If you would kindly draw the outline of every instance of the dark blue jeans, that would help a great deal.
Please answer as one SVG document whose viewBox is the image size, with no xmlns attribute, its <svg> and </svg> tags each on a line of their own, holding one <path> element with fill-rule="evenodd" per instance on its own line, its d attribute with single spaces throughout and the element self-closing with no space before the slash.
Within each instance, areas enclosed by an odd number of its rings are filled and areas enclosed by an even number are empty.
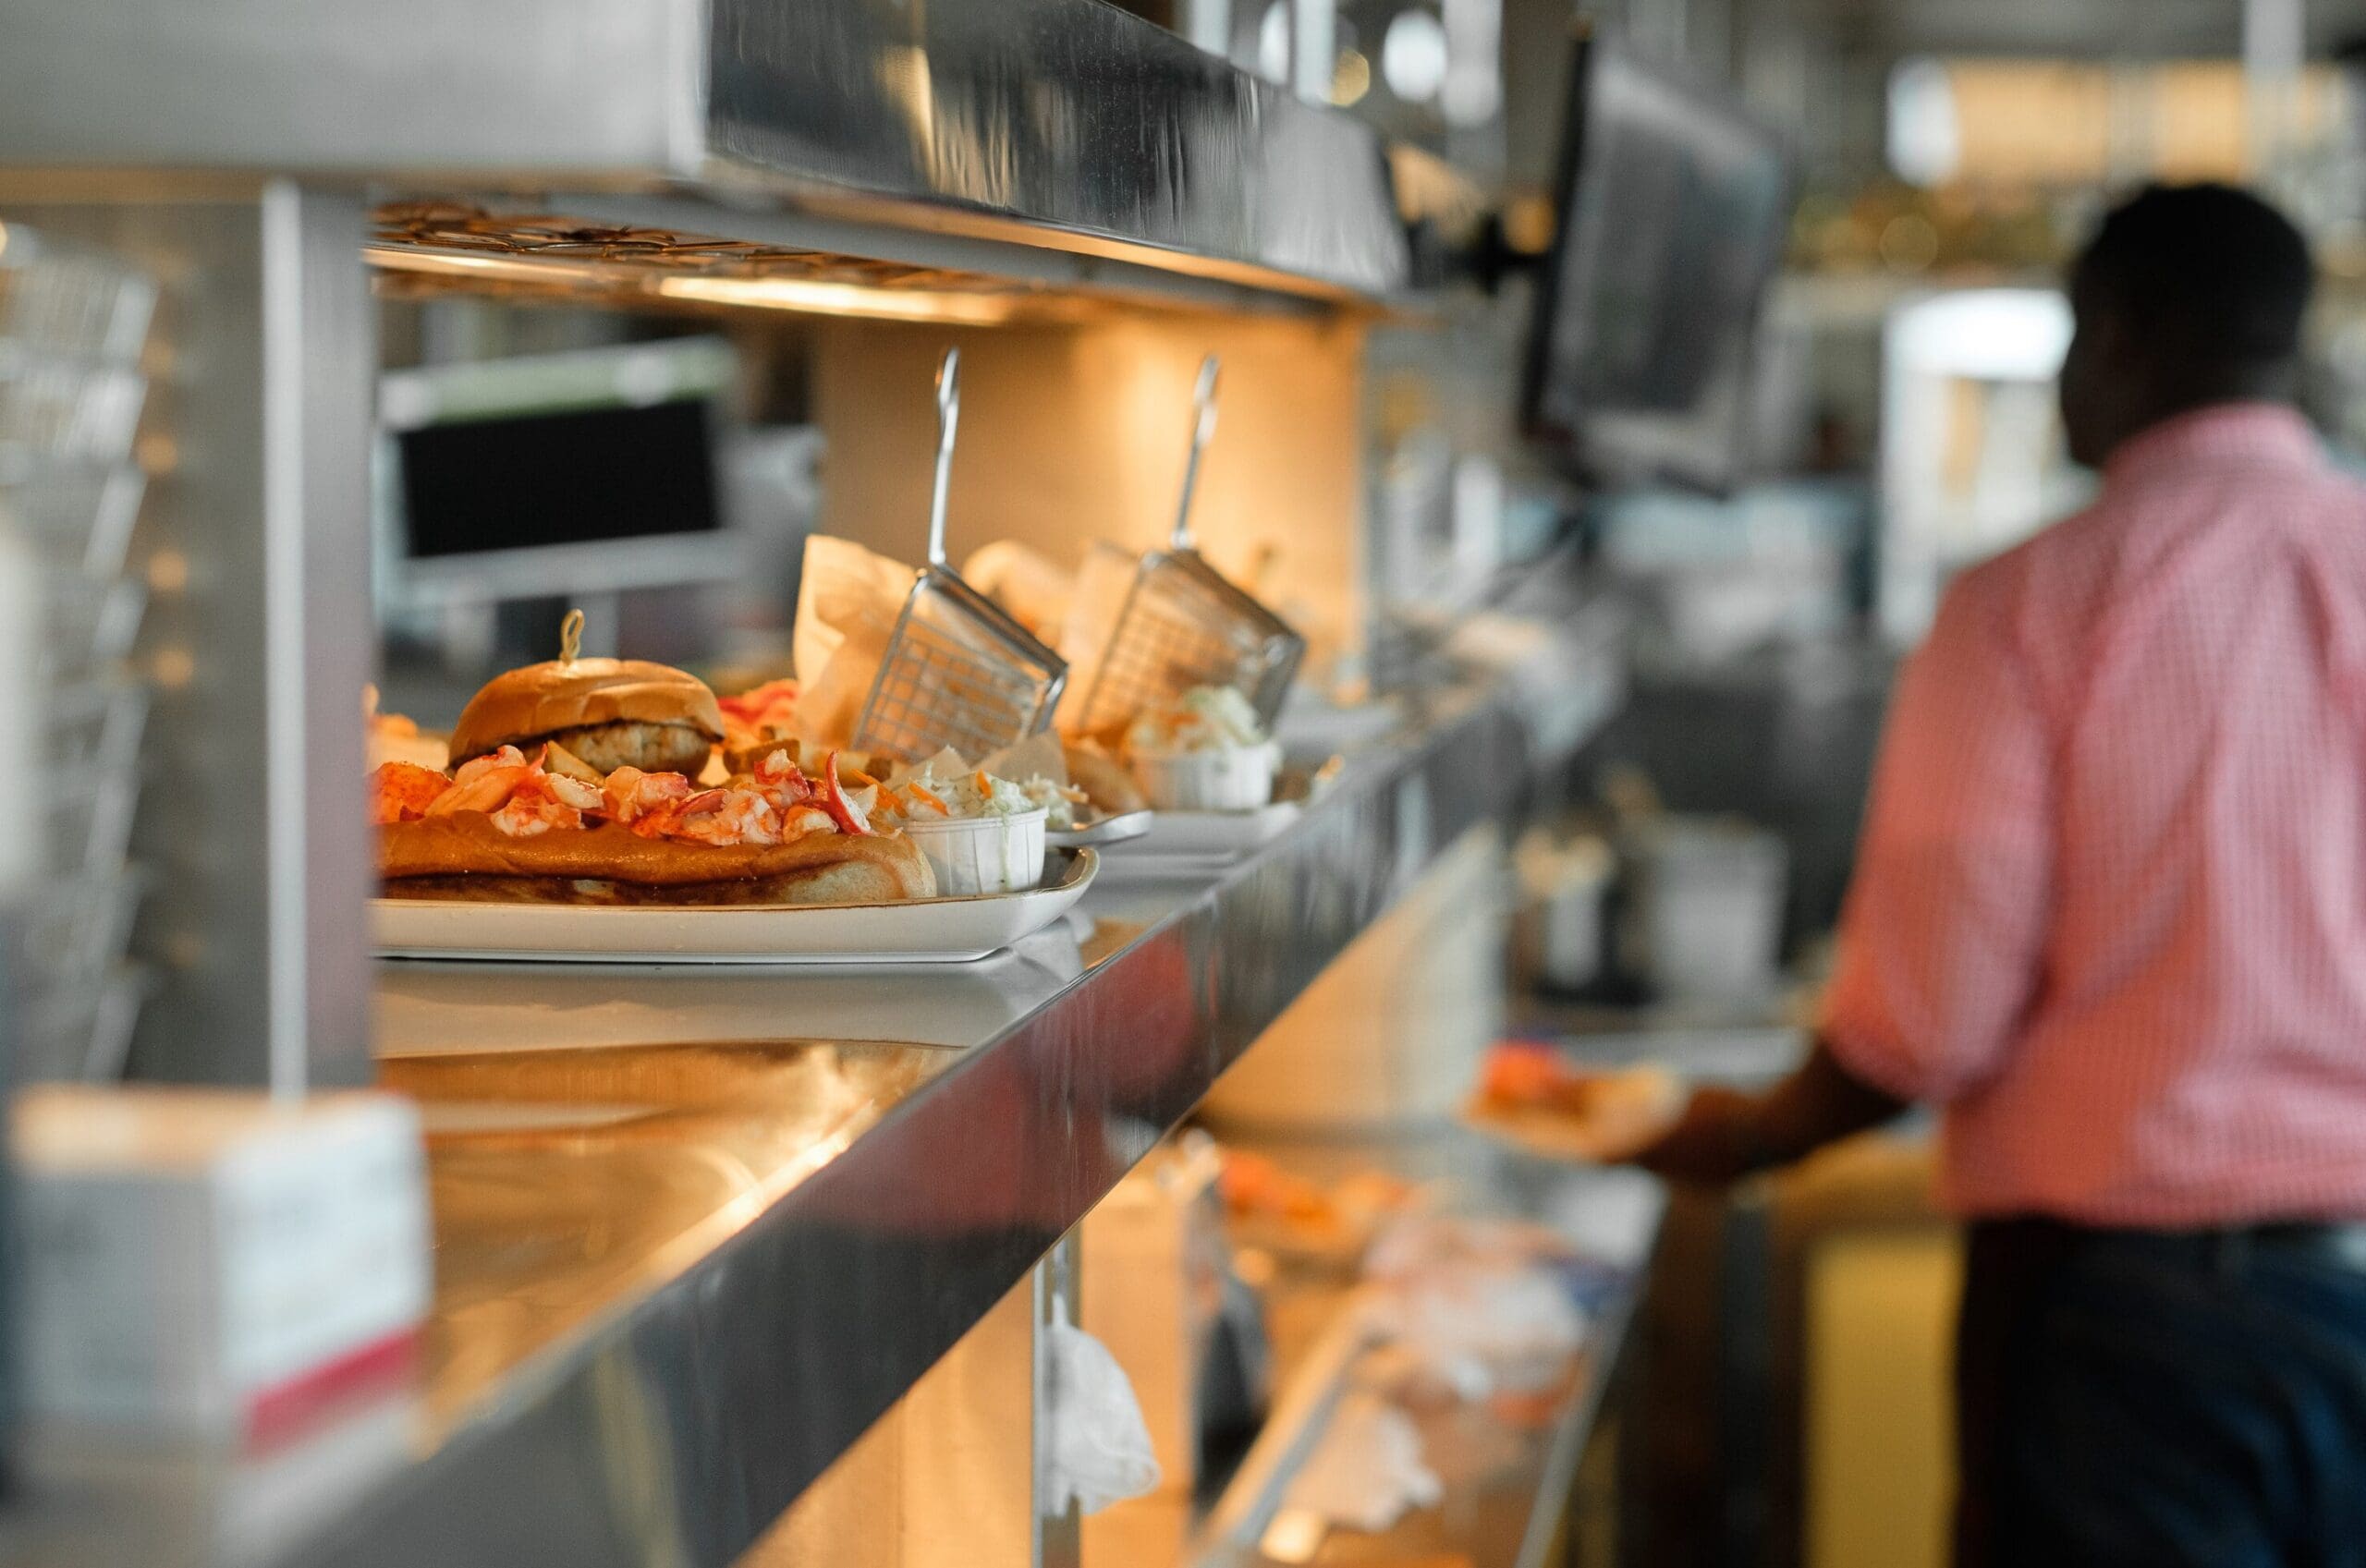
<svg viewBox="0 0 2366 1568">
<path fill-rule="evenodd" d="M 2311 1233 L 2279 1228 L 2200 1234 L 2093 1231 L 2035 1220 L 1977 1223 L 1970 1235 L 1957 1368 L 1960 1499 L 1956 1542 L 1958 1568 L 2366 1568 L 2366 1275 Z"/>
</svg>

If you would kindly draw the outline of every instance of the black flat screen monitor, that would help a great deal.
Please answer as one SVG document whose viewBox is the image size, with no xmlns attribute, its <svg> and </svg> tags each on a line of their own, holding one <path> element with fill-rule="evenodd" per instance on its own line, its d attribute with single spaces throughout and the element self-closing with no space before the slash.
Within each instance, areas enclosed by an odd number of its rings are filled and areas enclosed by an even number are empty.
<svg viewBox="0 0 2366 1568">
<path fill-rule="evenodd" d="M 1797 191 L 1793 164 L 1783 140 L 1726 96 L 1644 61 L 1604 39 L 1586 38 L 1576 48 L 1559 183 L 1556 235 L 1538 289 L 1523 395 L 1523 425 L 1566 471 L 1591 482 L 1666 481 L 1722 493 L 1739 475 L 1750 345 L 1765 289 L 1782 256 Z"/>
<path fill-rule="evenodd" d="M 394 527 L 395 551 L 385 564 L 393 587 L 409 599 L 476 601 L 724 581 L 738 570 L 740 554 L 716 460 L 729 427 L 724 398 L 737 362 L 727 344 L 695 337 L 539 356 L 461 362 L 389 371 L 381 382 L 380 412 L 385 459 L 382 502 Z"/>
<path fill-rule="evenodd" d="M 417 560 L 670 535 L 711 534 L 723 527 L 717 504 L 707 403 L 685 399 L 645 407 L 594 407 L 428 425 L 399 433 L 400 468 L 409 554 Z"/>
</svg>

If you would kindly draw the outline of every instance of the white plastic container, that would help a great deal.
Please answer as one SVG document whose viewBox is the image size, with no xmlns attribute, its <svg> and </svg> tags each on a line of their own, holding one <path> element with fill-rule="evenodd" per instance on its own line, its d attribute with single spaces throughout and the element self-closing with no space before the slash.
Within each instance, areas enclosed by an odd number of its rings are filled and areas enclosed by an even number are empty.
<svg viewBox="0 0 2366 1568">
<path fill-rule="evenodd" d="M 1255 810 L 1270 804 L 1281 759 L 1279 746 L 1270 741 L 1256 746 L 1177 752 L 1133 751 L 1130 758 L 1133 773 L 1153 808 L 1163 810 L 1206 811 Z"/>
<path fill-rule="evenodd" d="M 1769 995 L 1778 987 L 1788 862 L 1783 841 L 1772 833 L 1737 821 L 1677 818 L 1653 824 L 1635 847 L 1640 874 L 1631 939 L 1640 939 L 1641 968 L 1657 995 L 1671 1000 L 1751 1002 Z"/>
<path fill-rule="evenodd" d="M 28 1408 L 58 1420 L 265 1440 L 294 1429 L 338 1395 L 398 1380 L 409 1366 L 431 1291 L 429 1212 L 419 1115 L 409 1100 L 381 1093 L 328 1093 L 289 1101 L 234 1089 L 46 1085 L 25 1092 L 13 1109 L 11 1132 L 24 1227 L 20 1274 Z"/>
<path fill-rule="evenodd" d="M 1587 833 L 1561 841 L 1542 829 L 1532 831 L 1518 847 L 1516 864 L 1521 900 L 1515 934 L 1523 958 L 1542 983 L 1565 991 L 1579 991 L 1600 980 L 1610 951 L 1610 895 L 1616 868 L 1615 854 L 1602 838 Z"/>
<path fill-rule="evenodd" d="M 963 818 L 906 819 L 904 830 L 933 865 L 941 896 L 999 894 L 1033 889 L 1041 881 L 1044 861 L 1047 810 L 1040 808 L 1025 813 Z"/>
</svg>

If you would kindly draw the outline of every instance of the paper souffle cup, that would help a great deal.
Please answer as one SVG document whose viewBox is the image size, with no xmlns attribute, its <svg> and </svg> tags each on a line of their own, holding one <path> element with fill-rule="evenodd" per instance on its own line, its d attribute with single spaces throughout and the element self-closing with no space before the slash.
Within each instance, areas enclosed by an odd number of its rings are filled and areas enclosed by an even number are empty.
<svg viewBox="0 0 2366 1568">
<path fill-rule="evenodd" d="M 1254 746 L 1172 752 L 1136 750 L 1129 756 L 1135 777 L 1153 808 L 1169 810 L 1251 810 L 1270 805 L 1280 760 L 1279 746 L 1270 741 Z"/>
<path fill-rule="evenodd" d="M 932 864 L 941 896 L 955 896 L 1004 893 L 1032 889 L 1040 883 L 1044 867 L 1046 808 L 1041 808 L 1022 813 L 966 818 L 907 818 L 902 828 Z"/>
</svg>

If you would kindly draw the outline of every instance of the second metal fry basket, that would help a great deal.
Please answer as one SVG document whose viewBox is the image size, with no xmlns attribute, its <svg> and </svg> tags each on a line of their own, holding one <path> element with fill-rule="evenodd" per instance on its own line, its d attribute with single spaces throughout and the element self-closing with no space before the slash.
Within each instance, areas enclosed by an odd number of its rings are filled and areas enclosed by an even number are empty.
<svg viewBox="0 0 2366 1568">
<path fill-rule="evenodd" d="M 947 485 L 958 417 L 957 349 L 948 349 L 937 378 L 939 437 L 933 492 L 927 560 L 906 600 L 857 724 L 852 745 L 857 748 L 915 760 L 949 747 L 975 760 L 1047 728 L 1067 675 L 1066 663 L 1002 609 L 972 589 L 947 565 L 945 543 Z"/>
<path fill-rule="evenodd" d="M 1195 394 L 1194 421 L 1176 523 L 1168 549 L 1146 553 L 1107 642 L 1083 706 L 1080 729 L 1094 735 L 1122 727 L 1140 711 L 1171 702 L 1194 687 L 1234 687 L 1249 699 L 1262 724 L 1270 729 L 1305 650 L 1304 639 L 1271 611 L 1213 569 L 1194 549 L 1189 519 L 1201 456 L 1213 429 L 1218 359 L 1210 355 L 1201 365 Z"/>
</svg>

